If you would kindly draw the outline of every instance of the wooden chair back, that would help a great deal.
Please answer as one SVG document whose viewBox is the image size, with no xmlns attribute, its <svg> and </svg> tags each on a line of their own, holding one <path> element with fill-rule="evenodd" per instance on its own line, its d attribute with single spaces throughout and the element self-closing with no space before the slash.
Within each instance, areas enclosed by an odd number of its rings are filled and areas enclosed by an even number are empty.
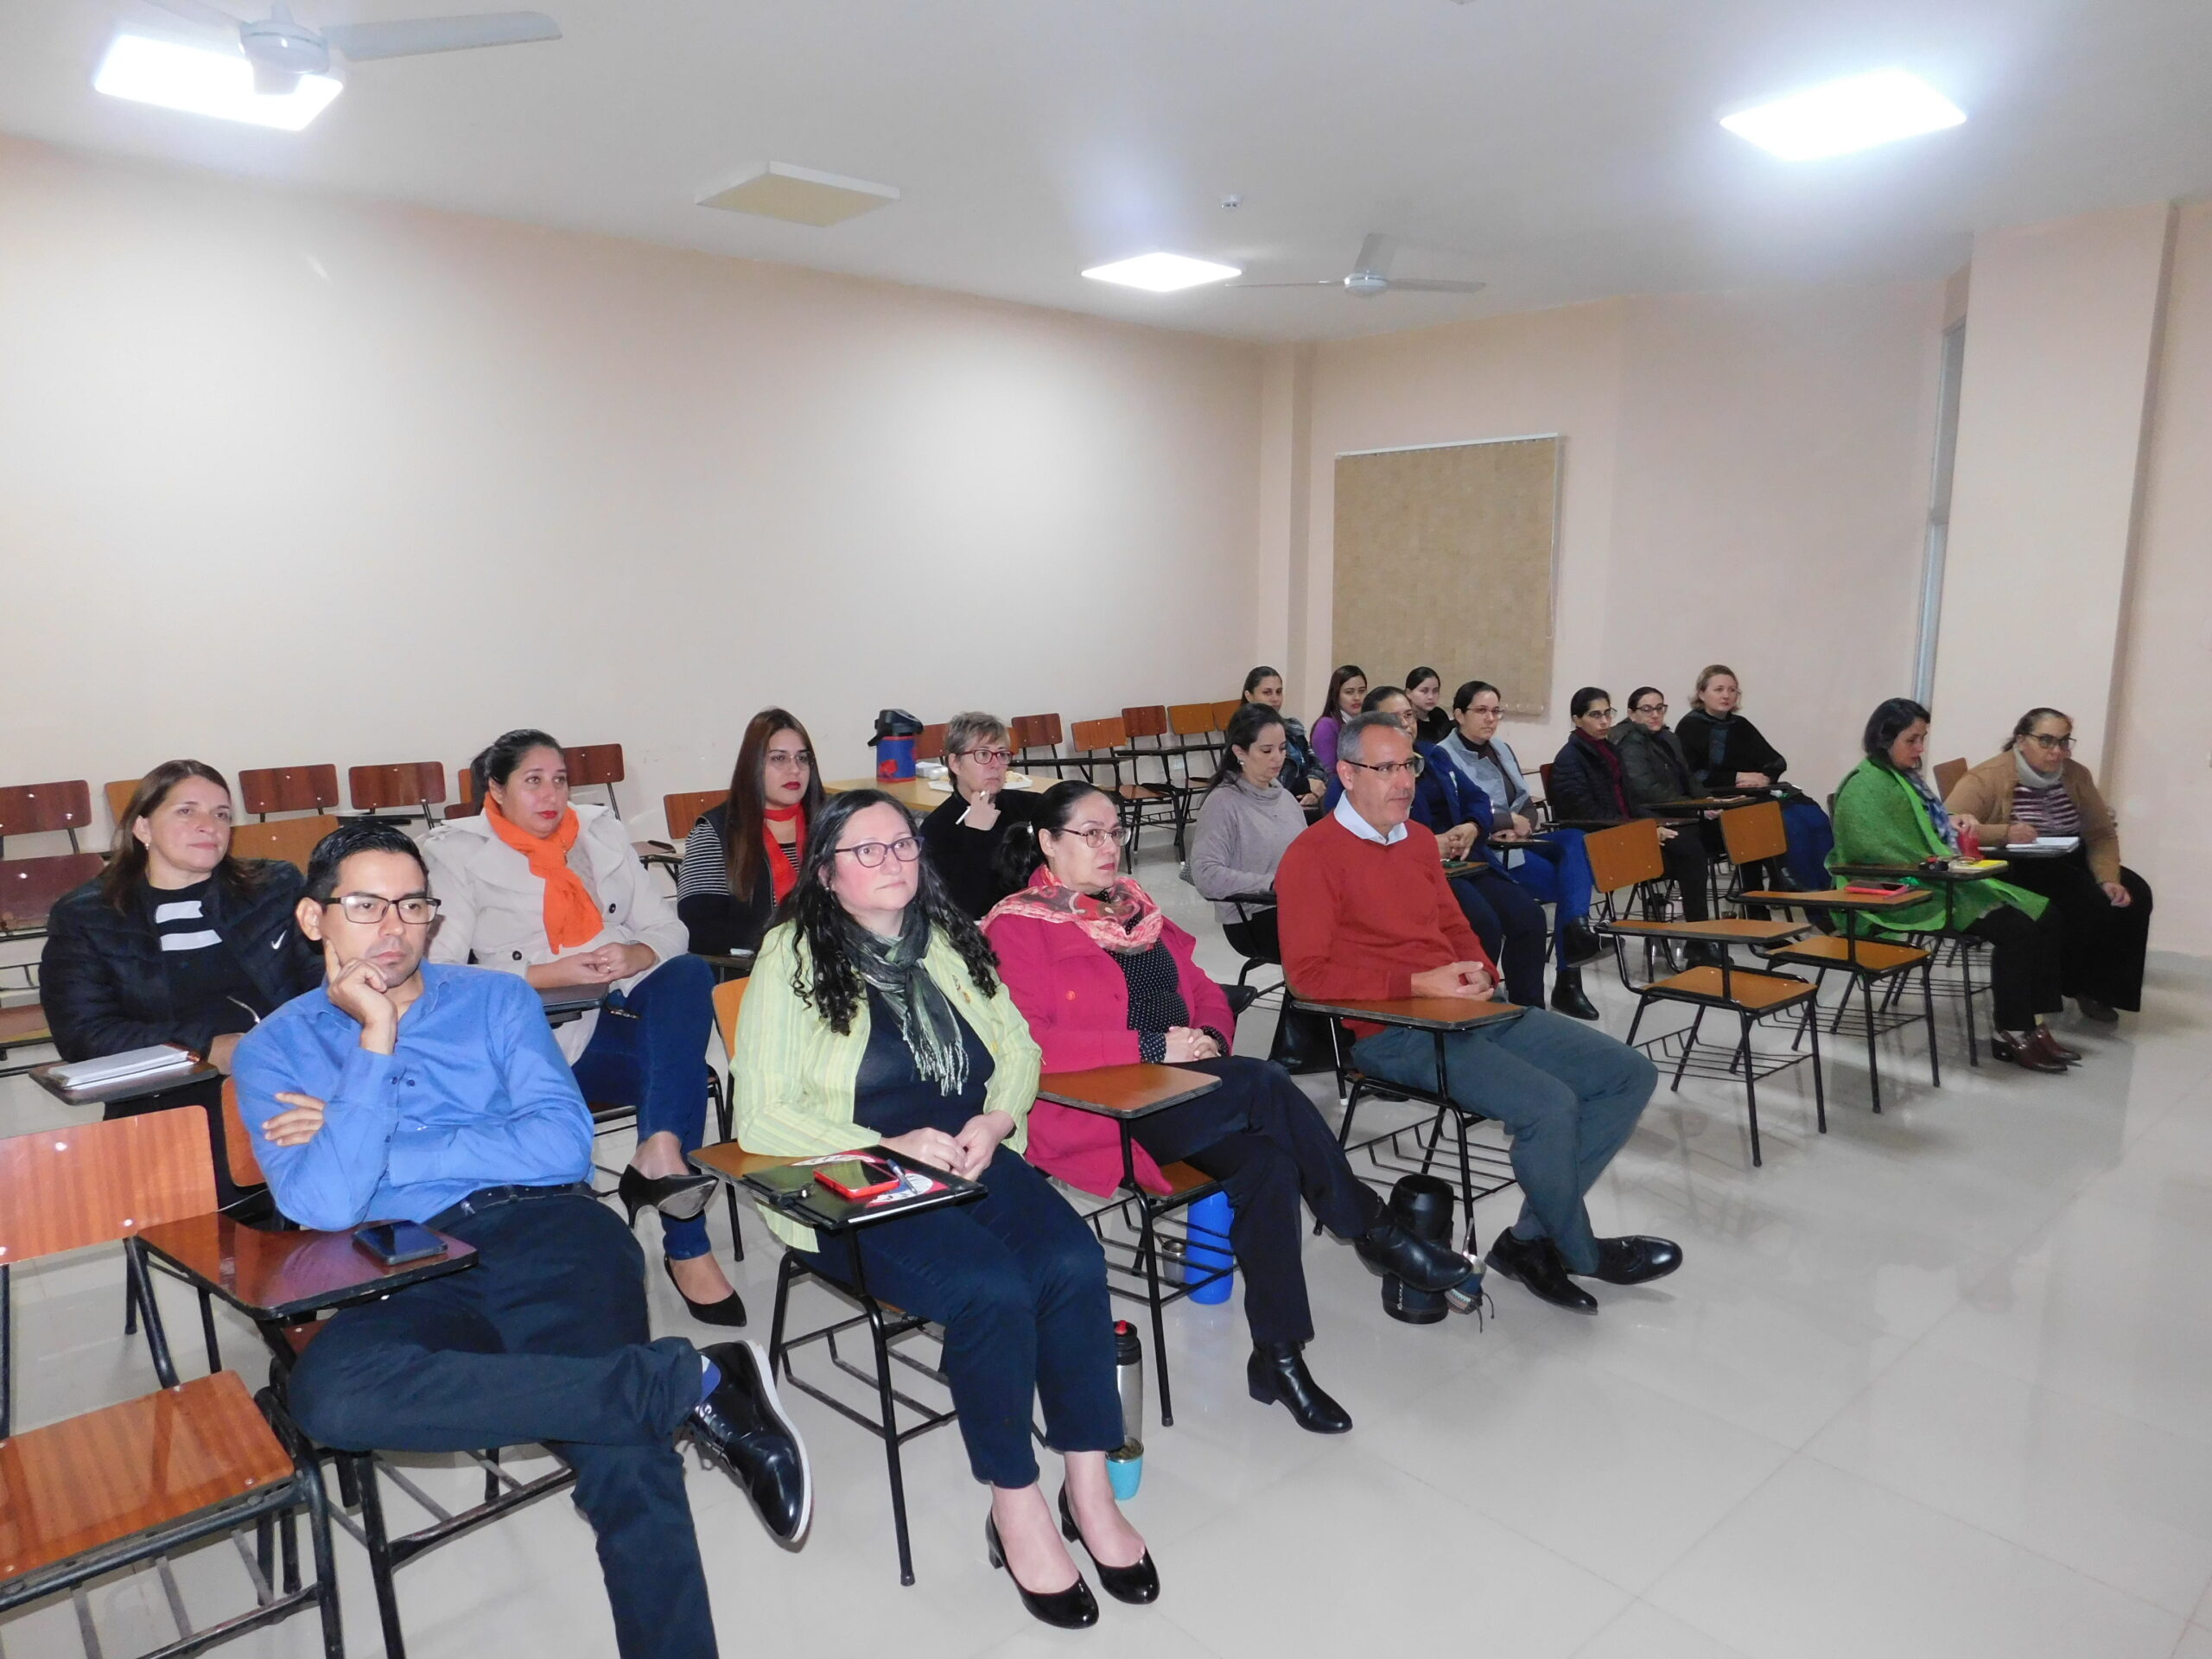
<svg viewBox="0 0 2212 1659">
<path fill-rule="evenodd" d="M 342 821 L 334 815 L 326 814 L 236 825 L 233 829 L 231 850 L 234 856 L 276 860 L 291 862 L 304 873 L 314 848 L 324 836 L 338 828 Z"/>
<path fill-rule="evenodd" d="M 455 789 L 445 815 L 448 819 L 480 815 L 482 810 L 482 804 L 477 796 L 474 776 L 469 766 L 462 766 L 455 769 Z"/>
<path fill-rule="evenodd" d="M 1208 702 L 1170 706 L 1167 710 L 1170 732 L 1179 737 L 1205 735 L 1220 729 L 1215 717 L 1215 705 Z"/>
<path fill-rule="evenodd" d="M 1936 792 L 1939 797 L 1947 799 L 1954 788 L 1969 768 L 1967 760 L 1962 757 L 1935 764 L 1933 773 Z"/>
<path fill-rule="evenodd" d="M 404 808 L 424 810 L 444 802 L 446 796 L 442 764 L 435 761 L 351 767 L 347 776 L 351 804 L 357 811 L 372 812 Z"/>
<path fill-rule="evenodd" d="M 213 1212 L 217 1205 L 206 1113 L 191 1106 L 11 1136 L 0 1141 L 0 1262 L 12 1266 L 54 1254 L 125 1238 L 154 1224 Z"/>
<path fill-rule="evenodd" d="M 238 773 L 238 785 L 245 810 L 260 816 L 280 812 L 328 812 L 339 804 L 340 798 L 335 764 L 246 770 Z"/>
<path fill-rule="evenodd" d="M 1163 739 L 1168 733 L 1168 712 L 1165 704 L 1123 708 L 1122 717 L 1128 737 L 1132 740 L 1147 738 Z"/>
<path fill-rule="evenodd" d="M 1061 716 L 1056 713 L 1014 716 L 1011 725 L 1013 741 L 1018 751 L 1056 748 L 1064 740 L 1064 729 Z"/>
<path fill-rule="evenodd" d="M 1586 835 L 1584 843 L 1597 891 L 1608 893 L 1664 878 L 1665 868 L 1657 821 L 1651 819 L 1638 819 Z"/>
<path fill-rule="evenodd" d="M 1780 803 L 1770 800 L 1721 812 L 1719 821 L 1724 843 L 1730 862 L 1740 868 L 1754 863 L 1786 855 L 1789 845 Z"/>
<path fill-rule="evenodd" d="M 712 1000 L 718 1029 L 727 1054 L 734 1058 L 735 1038 L 743 1001 L 750 982 L 749 978 L 736 978 L 724 981 L 715 987 Z"/>
<path fill-rule="evenodd" d="M 1233 698 L 1214 702 L 1213 707 L 1214 730 L 1225 731 L 1230 721 L 1243 705 L 1244 700 L 1241 698 Z"/>
<path fill-rule="evenodd" d="M 1123 719 L 1116 716 L 1076 721 L 1072 728 L 1071 746 L 1077 752 L 1107 751 L 1127 747 L 1129 735 Z"/>
<path fill-rule="evenodd" d="M 565 751 L 571 787 L 607 785 L 626 781 L 622 747 L 619 743 L 575 747 Z"/>
<path fill-rule="evenodd" d="M 1553 798 L 1553 780 L 1554 765 L 1549 762 L 1543 762 L 1539 768 L 1542 792 L 1545 801 L 1548 804 Z"/>
<path fill-rule="evenodd" d="M 916 741 L 915 755 L 918 760 L 938 760 L 944 757 L 945 740 L 949 730 L 949 722 L 925 725 Z"/>
<path fill-rule="evenodd" d="M 99 874 L 105 864 L 99 854 L 86 852 L 0 861 L 0 932 L 16 933 L 43 929 L 53 904 L 65 894 Z"/>
<path fill-rule="evenodd" d="M 91 808 L 89 785 L 85 779 L 0 788 L 0 840 L 10 836 L 63 831 L 71 832 L 73 849 L 75 830 L 89 826 Z"/>
<path fill-rule="evenodd" d="M 226 1165 L 232 1185 L 241 1189 L 265 1185 L 268 1179 L 259 1163 L 252 1134 L 244 1121 L 238 1103 L 235 1079 L 226 1077 L 222 1083 L 220 1108 L 222 1115 Z"/>
<path fill-rule="evenodd" d="M 103 786 L 103 791 L 110 813 L 111 824 L 119 827 L 141 780 L 133 779 L 109 782 Z"/>
<path fill-rule="evenodd" d="M 668 840 L 679 845 L 686 839 L 701 817 L 725 803 L 728 791 L 725 789 L 666 795 L 663 799 Z"/>
</svg>

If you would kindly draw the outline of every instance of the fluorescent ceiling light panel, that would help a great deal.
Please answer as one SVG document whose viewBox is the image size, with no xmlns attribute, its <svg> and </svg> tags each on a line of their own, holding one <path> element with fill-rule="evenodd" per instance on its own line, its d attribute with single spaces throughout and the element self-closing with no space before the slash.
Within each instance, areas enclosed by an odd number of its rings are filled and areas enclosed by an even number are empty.
<svg viewBox="0 0 2212 1659">
<path fill-rule="evenodd" d="M 1891 68 L 1827 83 L 1721 118 L 1722 126 L 1785 160 L 1810 160 L 1843 154 L 1963 124 L 1967 115 L 1924 81 L 1907 71 Z"/>
<path fill-rule="evenodd" d="M 299 131 L 315 119 L 342 90 L 342 81 L 328 75 L 302 74 L 294 90 L 285 94 L 257 94 L 252 64 L 239 52 L 126 32 L 116 35 L 93 79 L 96 90 L 109 95 L 187 112 L 290 131 Z"/>
<path fill-rule="evenodd" d="M 898 188 L 772 162 L 729 188 L 700 199 L 698 206 L 750 213 L 824 228 L 900 200 Z"/>
<path fill-rule="evenodd" d="M 1162 251 L 1156 251 L 1083 270 L 1085 278 L 1163 293 L 1230 280 L 1243 274 L 1239 268 Z"/>
</svg>

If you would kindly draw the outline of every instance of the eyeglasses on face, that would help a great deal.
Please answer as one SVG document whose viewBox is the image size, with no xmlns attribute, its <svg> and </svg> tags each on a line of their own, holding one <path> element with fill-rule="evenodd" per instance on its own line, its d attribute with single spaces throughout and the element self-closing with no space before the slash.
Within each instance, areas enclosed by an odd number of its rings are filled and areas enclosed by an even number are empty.
<svg viewBox="0 0 2212 1659">
<path fill-rule="evenodd" d="M 1402 776 L 1416 779 L 1422 775 L 1426 767 L 1425 757 L 1416 754 L 1403 761 L 1372 764 L 1347 760 L 1345 763 L 1362 769 L 1376 772 L 1388 779 Z"/>
<path fill-rule="evenodd" d="M 1617 711 L 1611 708 L 1608 708 L 1586 709 L 1580 718 L 1594 719 L 1608 722 L 1611 721 L 1616 716 Z"/>
<path fill-rule="evenodd" d="M 396 905 L 402 923 L 410 925 L 426 925 L 435 918 L 441 901 L 425 895 L 412 895 L 395 900 L 378 894 L 357 893 L 336 896 L 331 902 L 339 906 L 347 920 L 362 925 L 379 924 Z"/>
<path fill-rule="evenodd" d="M 884 863 L 887 855 L 895 856 L 900 863 L 912 863 L 920 855 L 920 843 L 915 836 L 906 836 L 889 842 L 866 842 L 836 849 L 837 855 L 851 855 L 860 866 L 865 868 L 878 868 Z"/>
<path fill-rule="evenodd" d="M 2070 735 L 2056 737 L 2031 733 L 2026 735 L 2027 740 L 2043 748 L 2070 753 L 2075 746 L 2075 739 Z"/>
<path fill-rule="evenodd" d="M 957 758 L 965 758 L 983 766 L 1008 764 L 1012 758 L 1012 751 L 1005 747 L 973 749 L 959 752 Z"/>
<path fill-rule="evenodd" d="M 1647 702 L 1631 709 L 1631 714 L 1658 714 L 1662 715 L 1668 712 L 1669 705 L 1662 702 L 1658 703 Z"/>
<path fill-rule="evenodd" d="M 771 750 L 764 757 L 765 764 L 783 766 L 811 767 L 814 760 L 810 750 L 802 749 L 797 751 Z"/>
<path fill-rule="evenodd" d="M 1093 851 L 1100 850 L 1109 844 L 1125 845 L 1129 836 L 1127 826 L 1117 823 L 1109 827 L 1103 826 L 1070 827 L 1050 832 L 1057 835 L 1079 837 Z"/>
</svg>

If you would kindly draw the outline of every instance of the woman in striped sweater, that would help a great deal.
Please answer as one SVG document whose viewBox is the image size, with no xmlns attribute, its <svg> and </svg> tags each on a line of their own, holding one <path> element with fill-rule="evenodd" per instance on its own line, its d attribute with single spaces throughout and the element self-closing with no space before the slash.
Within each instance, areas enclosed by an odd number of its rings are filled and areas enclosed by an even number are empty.
<svg viewBox="0 0 2212 1659">
<path fill-rule="evenodd" d="M 677 914 L 688 930 L 691 952 L 717 957 L 757 950 L 775 906 L 792 888 L 804 855 L 809 829 L 824 801 L 810 737 L 802 723 L 786 710 L 772 707 L 757 713 L 746 727 L 726 803 L 700 817 L 686 840 L 678 877 Z"/>
</svg>

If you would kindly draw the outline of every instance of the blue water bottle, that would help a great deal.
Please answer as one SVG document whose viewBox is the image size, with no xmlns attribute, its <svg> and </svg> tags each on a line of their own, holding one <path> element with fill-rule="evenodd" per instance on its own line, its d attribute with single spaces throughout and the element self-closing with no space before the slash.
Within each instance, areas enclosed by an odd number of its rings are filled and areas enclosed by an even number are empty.
<svg viewBox="0 0 2212 1659">
<path fill-rule="evenodd" d="M 1225 1193 L 1217 1191 L 1194 1202 L 1187 1211 L 1189 1236 L 1186 1255 L 1188 1279 L 1198 1287 L 1190 1292 L 1191 1301 L 1215 1306 L 1230 1300 L 1233 1285 L 1233 1257 L 1229 1243 L 1234 1211 Z"/>
</svg>

